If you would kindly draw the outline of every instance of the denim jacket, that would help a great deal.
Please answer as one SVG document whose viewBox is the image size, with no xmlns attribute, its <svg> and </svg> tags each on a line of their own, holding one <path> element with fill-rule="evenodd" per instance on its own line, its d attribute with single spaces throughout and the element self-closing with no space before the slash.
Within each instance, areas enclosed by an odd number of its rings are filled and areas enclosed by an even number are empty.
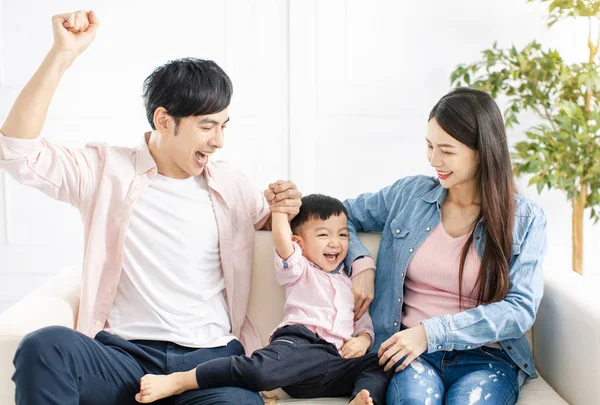
<svg viewBox="0 0 600 405">
<path fill-rule="evenodd" d="M 346 261 L 348 268 L 358 257 L 371 255 L 357 237 L 356 232 L 382 232 L 382 237 L 376 262 L 375 295 L 370 310 L 376 336 L 371 351 L 377 351 L 381 343 L 400 330 L 405 276 L 409 262 L 419 247 L 441 220 L 441 207 L 447 192 L 435 178 L 424 176 L 415 176 L 401 179 L 376 193 L 367 193 L 344 202 L 349 214 L 350 245 Z M 483 304 L 456 314 L 427 319 L 423 322 L 428 340 L 428 353 L 438 351 L 469 350 L 498 341 L 519 368 L 520 384 L 527 379 L 537 377 L 531 350 L 525 336 L 526 332 L 532 327 L 543 292 L 542 262 L 546 251 L 546 219 L 540 207 L 519 195 L 515 195 L 516 204 L 512 251 L 509 264 L 510 288 L 505 298 L 498 302 Z M 476 224 L 473 239 L 478 255 L 482 257 L 485 245 L 485 223 L 481 220 Z"/>
</svg>

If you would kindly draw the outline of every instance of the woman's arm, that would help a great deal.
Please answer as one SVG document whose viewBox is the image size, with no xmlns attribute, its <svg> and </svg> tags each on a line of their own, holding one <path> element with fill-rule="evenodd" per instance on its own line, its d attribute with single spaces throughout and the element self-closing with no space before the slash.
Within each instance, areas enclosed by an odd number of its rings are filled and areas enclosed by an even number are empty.
<svg viewBox="0 0 600 405">
<path fill-rule="evenodd" d="M 388 219 L 391 207 L 395 199 L 402 184 L 402 179 L 392 185 L 382 189 L 375 193 L 365 193 L 360 195 L 354 199 L 347 199 L 344 204 L 348 212 L 348 227 L 350 235 L 348 254 L 345 261 L 347 268 L 350 269 L 356 259 L 362 257 L 371 257 L 369 252 L 361 242 L 357 235 L 358 232 L 382 232 Z"/>
<path fill-rule="evenodd" d="M 351 270 L 352 278 L 352 290 L 355 299 L 354 308 L 356 321 L 365 315 L 374 297 L 375 263 L 370 253 L 358 238 L 358 232 L 382 232 L 389 216 L 390 209 L 404 180 L 399 180 L 394 184 L 374 193 L 361 194 L 357 198 L 345 200 L 344 204 L 348 212 L 348 227 L 350 235 L 348 253 L 345 260 L 345 267 Z"/>
</svg>

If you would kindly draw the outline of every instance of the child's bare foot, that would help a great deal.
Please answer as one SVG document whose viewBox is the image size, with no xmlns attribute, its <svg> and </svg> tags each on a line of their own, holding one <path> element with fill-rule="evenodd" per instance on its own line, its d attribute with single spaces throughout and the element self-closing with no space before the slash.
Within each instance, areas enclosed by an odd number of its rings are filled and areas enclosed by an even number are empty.
<svg viewBox="0 0 600 405">
<path fill-rule="evenodd" d="M 179 373 L 173 373 L 175 374 L 163 375 L 156 375 L 148 374 L 142 377 L 140 381 L 140 393 L 136 394 L 135 398 L 138 403 L 150 403 L 166 397 L 172 396 L 183 392 L 184 390 Z"/>
<path fill-rule="evenodd" d="M 373 400 L 370 396 L 370 392 L 364 389 L 362 389 L 350 403 L 350 405 L 374 405 Z"/>
</svg>

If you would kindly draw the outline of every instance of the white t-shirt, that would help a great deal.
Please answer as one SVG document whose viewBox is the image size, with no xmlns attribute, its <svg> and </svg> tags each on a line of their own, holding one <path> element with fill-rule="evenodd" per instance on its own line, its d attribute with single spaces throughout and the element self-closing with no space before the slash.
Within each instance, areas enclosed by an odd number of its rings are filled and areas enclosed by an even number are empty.
<svg viewBox="0 0 600 405">
<path fill-rule="evenodd" d="M 233 339 L 224 293 L 225 286 L 219 253 L 218 229 L 209 192 L 203 175 L 182 180 L 170 178 L 157 174 L 135 205 L 129 226 L 125 234 L 123 257 L 123 267 L 114 302 L 108 317 L 108 332 L 129 340 L 137 339 L 167 341 L 189 347 L 216 347 L 225 345 Z"/>
</svg>

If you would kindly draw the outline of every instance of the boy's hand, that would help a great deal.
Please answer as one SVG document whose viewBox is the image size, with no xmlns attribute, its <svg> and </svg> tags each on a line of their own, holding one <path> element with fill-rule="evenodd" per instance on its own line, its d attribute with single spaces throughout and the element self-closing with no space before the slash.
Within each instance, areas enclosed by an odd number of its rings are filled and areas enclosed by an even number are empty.
<svg viewBox="0 0 600 405">
<path fill-rule="evenodd" d="M 93 11 L 81 11 L 57 15 L 52 17 L 52 21 L 54 40 L 53 49 L 57 51 L 69 53 L 73 59 L 80 55 L 91 43 L 95 37 L 99 22 Z"/>
<path fill-rule="evenodd" d="M 299 212 L 302 195 L 297 189 L 295 184 L 291 181 L 277 181 L 277 182 L 270 184 L 268 189 L 263 193 L 268 202 L 271 210 L 271 212 L 280 212 L 288 214 L 288 220 L 291 221 Z"/>
<path fill-rule="evenodd" d="M 370 335 L 363 333 L 358 336 L 350 339 L 343 345 L 342 350 L 342 356 L 345 358 L 356 358 L 365 355 L 372 343 Z"/>
</svg>

